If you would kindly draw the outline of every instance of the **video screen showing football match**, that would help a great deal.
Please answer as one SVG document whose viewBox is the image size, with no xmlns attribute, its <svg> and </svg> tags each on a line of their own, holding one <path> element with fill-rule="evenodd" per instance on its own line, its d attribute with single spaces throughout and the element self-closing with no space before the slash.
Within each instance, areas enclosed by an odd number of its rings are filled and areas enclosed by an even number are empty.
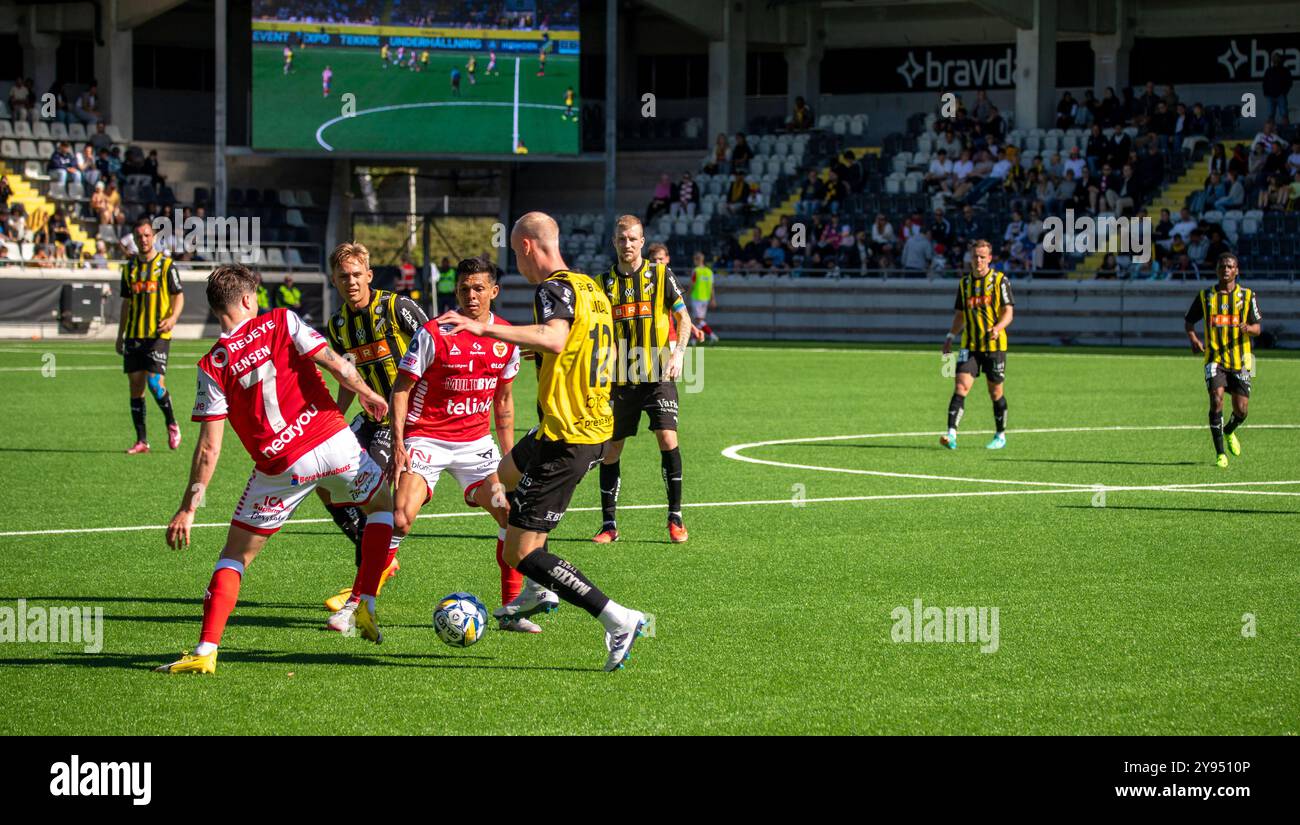
<svg viewBox="0 0 1300 825">
<path fill-rule="evenodd" d="M 468 0 L 409 0 L 397 4 L 366 0 L 255 0 L 253 5 L 252 140 L 258 150 L 361 154 L 510 154 L 575 155 L 579 150 L 579 34 L 577 0 L 507 0 L 490 4 Z"/>
</svg>

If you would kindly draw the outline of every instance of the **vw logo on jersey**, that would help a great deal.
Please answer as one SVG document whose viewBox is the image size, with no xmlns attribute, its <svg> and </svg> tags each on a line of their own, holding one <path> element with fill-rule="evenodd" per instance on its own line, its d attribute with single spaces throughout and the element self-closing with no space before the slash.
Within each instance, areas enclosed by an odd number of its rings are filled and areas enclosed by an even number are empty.
<svg viewBox="0 0 1300 825">
<path fill-rule="evenodd" d="M 625 289 L 624 293 L 625 301 L 631 301 L 635 299 L 635 293 L 634 288 L 630 286 Z"/>
</svg>

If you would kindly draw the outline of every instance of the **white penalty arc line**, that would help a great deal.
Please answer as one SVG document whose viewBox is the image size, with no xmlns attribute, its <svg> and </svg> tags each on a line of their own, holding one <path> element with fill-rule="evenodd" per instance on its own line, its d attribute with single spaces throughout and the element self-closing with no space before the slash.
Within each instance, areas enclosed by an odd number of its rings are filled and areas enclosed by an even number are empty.
<svg viewBox="0 0 1300 825">
<path fill-rule="evenodd" d="M 521 103 L 502 101 L 430 101 L 426 102 L 387 105 L 358 111 L 348 115 L 341 115 L 324 122 L 316 131 L 315 136 L 317 143 L 330 153 L 335 149 L 322 138 L 325 130 L 338 123 L 365 115 L 408 109 L 444 107 L 516 107 L 516 116 L 518 108 L 528 108 L 562 110 L 566 107 L 556 104 Z"/>
</svg>

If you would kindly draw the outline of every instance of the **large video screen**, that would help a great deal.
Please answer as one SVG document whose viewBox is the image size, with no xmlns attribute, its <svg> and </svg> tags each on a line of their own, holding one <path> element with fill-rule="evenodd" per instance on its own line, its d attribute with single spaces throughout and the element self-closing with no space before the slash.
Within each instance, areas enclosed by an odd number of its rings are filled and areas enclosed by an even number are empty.
<svg viewBox="0 0 1300 825">
<path fill-rule="evenodd" d="M 580 113 L 578 0 L 253 0 L 253 144 L 255 149 L 348 154 L 576 154 L 579 150 Z"/>
</svg>

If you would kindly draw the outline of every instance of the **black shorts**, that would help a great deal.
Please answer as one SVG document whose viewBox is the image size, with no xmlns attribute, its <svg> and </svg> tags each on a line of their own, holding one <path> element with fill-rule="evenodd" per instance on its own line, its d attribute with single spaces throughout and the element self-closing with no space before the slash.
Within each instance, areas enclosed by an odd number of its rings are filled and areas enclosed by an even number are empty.
<svg viewBox="0 0 1300 825">
<path fill-rule="evenodd" d="M 990 384 L 1000 384 L 1004 382 L 1006 366 L 1006 351 L 991 352 L 977 351 L 962 349 L 958 355 L 957 373 L 966 373 L 978 378 L 982 371 Z"/>
<path fill-rule="evenodd" d="M 619 441 L 636 435 L 642 411 L 649 416 L 649 430 L 678 430 L 678 395 L 675 383 L 667 381 L 630 384 L 615 384 L 611 391 L 611 404 L 614 416 L 613 440 Z"/>
<path fill-rule="evenodd" d="M 1252 372 L 1248 370 L 1233 371 L 1225 369 L 1215 361 L 1205 365 L 1205 379 L 1208 392 L 1217 389 L 1226 389 L 1228 394 L 1249 397 L 1251 389 Z"/>
<path fill-rule="evenodd" d="M 391 460 L 392 452 L 392 432 L 390 428 L 384 427 L 361 414 L 357 414 L 351 423 L 350 428 L 356 437 L 360 445 L 371 457 L 381 469 L 386 471 Z"/>
<path fill-rule="evenodd" d="M 557 525 L 567 508 L 578 485 L 587 472 L 601 461 L 608 447 L 608 442 L 597 444 L 573 444 L 539 438 L 531 432 L 514 445 L 511 455 L 522 474 L 515 492 L 508 523 L 523 530 L 549 532 Z M 520 463 L 521 459 L 527 459 L 526 463 Z"/>
<path fill-rule="evenodd" d="M 125 339 L 124 344 L 124 365 L 123 369 L 125 373 L 144 372 L 165 376 L 171 339 L 151 338 L 144 339 Z"/>
</svg>

